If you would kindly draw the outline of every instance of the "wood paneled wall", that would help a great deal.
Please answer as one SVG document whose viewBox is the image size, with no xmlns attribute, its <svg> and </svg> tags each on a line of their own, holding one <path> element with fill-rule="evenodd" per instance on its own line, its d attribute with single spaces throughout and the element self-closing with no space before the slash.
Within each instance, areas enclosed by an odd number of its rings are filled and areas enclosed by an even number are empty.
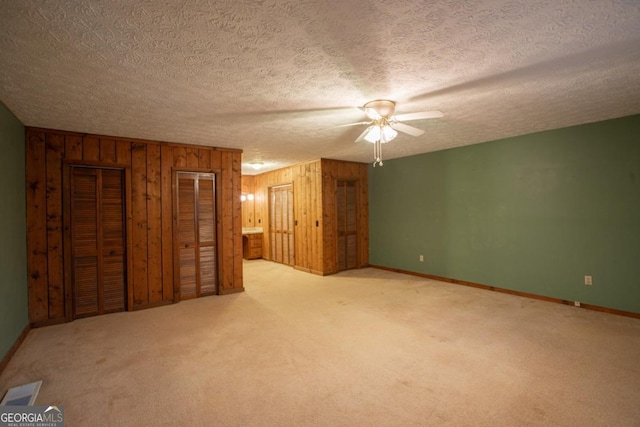
<svg viewBox="0 0 640 427">
<path fill-rule="evenodd" d="M 33 327 L 68 321 L 71 287 L 69 275 L 64 272 L 64 259 L 69 249 L 64 246 L 65 234 L 69 232 L 64 217 L 69 208 L 63 180 L 66 165 L 82 165 L 100 167 L 119 167 L 125 170 L 126 189 L 125 200 L 127 206 L 128 310 L 142 309 L 174 301 L 173 241 L 172 237 L 173 209 L 172 195 L 174 170 L 189 170 L 201 172 L 215 172 L 219 177 L 218 219 L 221 223 L 219 243 L 219 294 L 243 291 L 241 216 L 241 151 L 84 134 L 46 129 L 27 128 L 26 139 L 27 225 L 29 304 L 30 322 Z"/>
<path fill-rule="evenodd" d="M 262 225 L 257 224 L 255 217 L 255 199 L 253 200 L 245 200 L 242 204 L 242 227 L 258 227 Z M 246 175 L 242 176 L 241 183 L 241 192 L 246 195 L 251 194 L 255 194 L 255 181 L 252 176 Z"/>
<path fill-rule="evenodd" d="M 367 164 L 323 159 L 315 161 L 297 165 L 253 176 L 243 176 L 243 182 L 252 187 L 255 195 L 255 226 L 262 226 L 264 231 L 263 250 L 263 258 L 270 259 L 268 195 L 270 187 L 286 184 L 293 184 L 295 227 L 295 268 L 318 274 L 331 274 L 338 271 L 337 256 L 337 235 L 335 195 L 337 179 L 354 180 L 358 182 L 358 249 L 358 267 L 368 266 L 368 197 Z"/>
</svg>

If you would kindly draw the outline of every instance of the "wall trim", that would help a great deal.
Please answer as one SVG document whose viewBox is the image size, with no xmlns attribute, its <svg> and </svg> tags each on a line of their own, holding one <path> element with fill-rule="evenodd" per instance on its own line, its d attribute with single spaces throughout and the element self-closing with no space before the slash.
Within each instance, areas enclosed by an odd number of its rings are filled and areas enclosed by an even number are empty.
<svg viewBox="0 0 640 427">
<path fill-rule="evenodd" d="M 31 329 L 30 325 L 27 325 L 23 330 L 16 340 L 12 346 L 0 362 L 0 374 L 2 374 L 4 370 L 20 346 L 26 338 Z"/>
<path fill-rule="evenodd" d="M 567 305 L 574 306 L 574 301 L 567 300 L 519 291 L 482 284 L 429 274 L 416 272 L 377 265 L 368 265 L 373 268 L 404 274 L 450 283 L 472 287 L 492 291 L 523 297 Z M 580 306 L 575 308 L 581 308 L 594 311 L 640 319 L 640 313 L 632 312 L 583 303 L 581 302 Z"/>
</svg>

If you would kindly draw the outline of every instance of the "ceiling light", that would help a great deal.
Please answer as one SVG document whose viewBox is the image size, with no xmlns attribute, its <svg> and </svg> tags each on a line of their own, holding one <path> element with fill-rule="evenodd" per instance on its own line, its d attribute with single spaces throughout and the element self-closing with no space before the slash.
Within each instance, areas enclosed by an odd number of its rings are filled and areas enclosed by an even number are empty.
<svg viewBox="0 0 640 427">
<path fill-rule="evenodd" d="M 392 140 L 396 137 L 398 133 L 391 126 L 387 125 L 371 125 L 368 131 L 364 138 L 367 141 L 373 143 L 380 141 L 382 143 L 390 142 Z"/>
<path fill-rule="evenodd" d="M 254 170 L 258 170 L 262 168 L 263 167 L 263 163 L 261 162 L 253 162 L 249 164 Z"/>
</svg>

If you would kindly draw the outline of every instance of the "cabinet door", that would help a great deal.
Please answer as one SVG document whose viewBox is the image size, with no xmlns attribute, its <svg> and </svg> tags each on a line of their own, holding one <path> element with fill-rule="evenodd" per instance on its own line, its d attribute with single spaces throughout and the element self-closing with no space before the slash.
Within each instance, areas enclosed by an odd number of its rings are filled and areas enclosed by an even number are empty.
<svg viewBox="0 0 640 427">
<path fill-rule="evenodd" d="M 71 175 L 71 233 L 73 318 L 83 317 L 125 310 L 126 280 L 126 263 L 124 213 L 124 183 L 123 170 L 73 167 Z"/>
<path fill-rule="evenodd" d="M 184 172 L 176 172 L 176 219 L 177 223 L 174 228 L 177 235 L 175 239 L 177 243 L 176 260 L 177 281 L 180 300 L 189 299 L 217 293 L 217 281 L 216 206 L 215 176 L 211 174 Z"/>
</svg>

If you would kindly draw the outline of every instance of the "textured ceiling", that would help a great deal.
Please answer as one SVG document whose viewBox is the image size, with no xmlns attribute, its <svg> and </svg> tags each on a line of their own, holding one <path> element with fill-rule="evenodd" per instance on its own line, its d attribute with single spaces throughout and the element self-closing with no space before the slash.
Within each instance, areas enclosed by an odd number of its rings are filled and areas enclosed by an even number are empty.
<svg viewBox="0 0 640 427">
<path fill-rule="evenodd" d="M 372 161 L 372 144 L 352 142 L 365 128 L 337 126 L 366 118 L 357 107 L 377 97 L 398 100 L 397 114 L 436 109 L 444 112 L 444 118 L 409 122 L 427 132 L 421 137 L 401 135 L 383 148 L 384 159 L 394 158 L 533 132 L 640 113 L 640 1 L 636 0 L 369 0 L 188 0 L 180 1 L 162 0 L 17 0 L 0 2 L 0 100 L 26 125 L 102 134 L 243 149 L 243 173 L 256 173 L 245 165 L 253 161 L 265 162 L 264 171 L 321 157 L 366 162 Z"/>
</svg>

